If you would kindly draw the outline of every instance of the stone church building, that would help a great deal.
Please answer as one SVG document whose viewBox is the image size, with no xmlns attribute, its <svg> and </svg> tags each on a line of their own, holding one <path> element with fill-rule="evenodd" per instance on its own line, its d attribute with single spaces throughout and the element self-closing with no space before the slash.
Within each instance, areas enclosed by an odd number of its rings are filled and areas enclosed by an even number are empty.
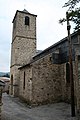
<svg viewBox="0 0 80 120">
<path fill-rule="evenodd" d="M 14 96 L 18 97 L 23 100 L 27 102 L 30 105 L 35 105 L 51 103 L 64 101 L 65 102 L 70 102 L 70 80 L 69 61 L 69 48 L 68 41 L 67 37 L 54 44 L 46 49 L 42 51 L 38 51 L 36 48 L 36 19 L 37 15 L 32 14 L 28 12 L 28 11 L 24 9 L 23 11 L 19 11 L 17 10 L 13 20 L 13 32 L 12 36 L 11 53 L 11 61 L 10 74 L 10 78 L 11 80 L 9 93 Z M 74 87 L 75 99 L 75 103 L 77 107 L 78 111 L 80 108 L 80 31 L 79 31 L 72 34 L 71 35 L 72 42 L 73 68 Z"/>
</svg>

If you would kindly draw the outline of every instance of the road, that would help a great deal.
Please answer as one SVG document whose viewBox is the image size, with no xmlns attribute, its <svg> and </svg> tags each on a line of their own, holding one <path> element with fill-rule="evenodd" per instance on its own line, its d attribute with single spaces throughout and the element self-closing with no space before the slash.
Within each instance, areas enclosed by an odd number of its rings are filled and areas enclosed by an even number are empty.
<svg viewBox="0 0 80 120">
<path fill-rule="evenodd" d="M 21 102 L 20 101 L 18 98 L 15 98 L 10 96 L 5 93 L 3 95 L 3 99 L 2 114 L 2 120 L 80 120 L 75 117 L 71 117 L 70 108 L 70 104 L 62 103 L 48 104 L 50 105 L 44 105 L 36 107 L 31 107 L 33 108 L 26 106 L 27 105 Z"/>
</svg>

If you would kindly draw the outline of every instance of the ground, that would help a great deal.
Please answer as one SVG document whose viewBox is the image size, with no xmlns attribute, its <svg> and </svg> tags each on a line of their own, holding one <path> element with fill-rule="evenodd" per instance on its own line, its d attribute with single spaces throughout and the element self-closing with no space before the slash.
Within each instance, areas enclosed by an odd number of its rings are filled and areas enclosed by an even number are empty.
<svg viewBox="0 0 80 120">
<path fill-rule="evenodd" d="M 0 120 L 79 120 L 79 118 L 75 117 L 71 117 L 71 112 L 70 114 L 71 109 L 70 108 L 70 104 L 62 103 L 58 103 L 46 105 L 36 107 L 32 107 L 26 106 L 27 105 L 21 102 L 20 101 L 18 98 L 15 98 L 10 96 L 5 93 L 3 95 L 3 99 L 2 114 L 2 119 Z"/>
</svg>

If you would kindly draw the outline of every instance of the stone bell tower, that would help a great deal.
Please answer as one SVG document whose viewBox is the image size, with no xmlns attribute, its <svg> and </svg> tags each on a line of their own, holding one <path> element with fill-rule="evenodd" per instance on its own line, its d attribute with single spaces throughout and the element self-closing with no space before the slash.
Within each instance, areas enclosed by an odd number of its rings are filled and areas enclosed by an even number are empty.
<svg viewBox="0 0 80 120">
<path fill-rule="evenodd" d="M 11 60 L 10 75 L 11 79 L 10 90 L 10 94 L 15 95 L 13 96 L 18 96 L 19 92 L 18 94 L 19 88 L 19 72 L 18 68 L 30 62 L 31 59 L 34 54 L 35 54 L 36 50 L 36 18 L 37 16 L 28 12 L 28 11 L 24 9 L 23 11 L 19 11 L 17 10 L 13 20 L 13 30 L 12 37 L 11 52 Z"/>
</svg>

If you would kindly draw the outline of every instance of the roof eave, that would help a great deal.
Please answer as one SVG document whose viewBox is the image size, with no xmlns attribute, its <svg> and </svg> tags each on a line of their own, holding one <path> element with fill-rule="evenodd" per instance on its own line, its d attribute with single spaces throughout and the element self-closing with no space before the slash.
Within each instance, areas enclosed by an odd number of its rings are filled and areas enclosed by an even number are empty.
<svg viewBox="0 0 80 120">
<path fill-rule="evenodd" d="M 32 14 L 30 13 L 25 11 L 21 11 L 17 10 L 13 19 L 12 23 L 14 23 L 14 21 L 18 12 L 28 14 L 28 15 L 32 15 L 36 17 L 38 16 L 34 14 Z"/>
</svg>

